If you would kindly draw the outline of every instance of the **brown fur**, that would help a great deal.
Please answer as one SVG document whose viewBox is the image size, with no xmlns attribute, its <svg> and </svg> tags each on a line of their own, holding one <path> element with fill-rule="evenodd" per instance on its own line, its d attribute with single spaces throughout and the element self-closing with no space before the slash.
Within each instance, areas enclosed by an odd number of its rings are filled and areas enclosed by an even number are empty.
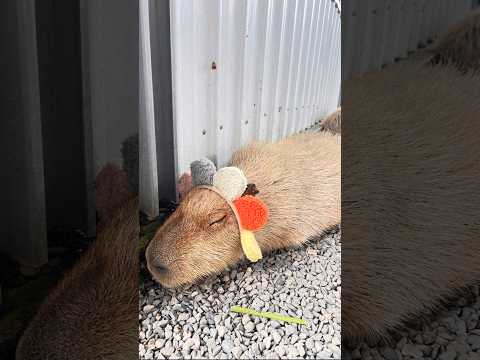
<svg viewBox="0 0 480 360">
<path fill-rule="evenodd" d="M 114 163 L 107 163 L 96 176 L 95 183 L 95 203 L 99 219 L 99 223 L 97 225 L 97 231 L 100 231 L 108 220 L 111 219 L 114 214 L 121 205 L 131 196 L 132 192 L 129 185 L 126 173 L 117 165 Z"/>
<path fill-rule="evenodd" d="M 324 131 L 328 131 L 334 134 L 340 134 L 341 132 L 341 108 L 339 107 L 338 109 L 331 114 L 324 118 L 320 123 L 320 130 Z"/>
<path fill-rule="evenodd" d="M 480 206 L 480 97 L 480 77 L 461 76 L 455 67 L 427 67 L 422 63 L 408 61 L 343 83 L 343 113 L 349 124 L 344 126 L 342 136 L 347 145 L 342 150 L 342 210 L 343 228 L 342 251 L 342 333 L 344 340 L 369 340 L 386 336 L 388 332 L 399 328 L 408 320 L 430 313 L 459 290 L 480 281 L 480 224 L 478 217 Z"/>
<path fill-rule="evenodd" d="M 73 359 L 80 360 L 113 359 L 117 360 L 138 358 L 138 329 L 138 261 L 137 248 L 139 228 L 138 223 L 138 199 L 131 199 L 120 208 L 106 224 L 104 229 L 80 260 L 56 287 L 46 300 L 19 341 L 16 354 L 16 360 L 56 360 Z"/>
<path fill-rule="evenodd" d="M 450 64 L 454 66 L 463 73 L 470 71 L 476 73 L 480 71 L 480 10 L 475 10 L 468 17 L 450 29 L 447 34 L 440 39 L 433 47 L 431 51 L 433 55 L 431 59 L 431 64 Z"/>
<path fill-rule="evenodd" d="M 292 246 L 297 246 L 340 222 L 340 137 L 327 133 L 297 135 L 273 144 L 256 143 L 239 150 L 233 155 L 230 165 L 241 168 L 250 183 L 255 183 L 260 193 L 256 196 L 268 205 L 270 214 L 269 221 L 263 229 L 254 233 L 264 253 L 276 249 Z M 232 213 L 227 204 L 221 197 L 213 192 L 203 189 L 194 188 L 187 196 L 176 211 L 159 230 L 147 248 L 146 255 L 149 270 L 162 285 L 172 287 L 191 282 L 211 274 L 219 272 L 228 266 L 233 265 L 243 257 L 239 236 Z M 161 274 L 154 265 L 159 262 L 168 267 L 169 271 Z M 210 226 L 209 224 L 226 216 L 223 220 Z"/>
</svg>

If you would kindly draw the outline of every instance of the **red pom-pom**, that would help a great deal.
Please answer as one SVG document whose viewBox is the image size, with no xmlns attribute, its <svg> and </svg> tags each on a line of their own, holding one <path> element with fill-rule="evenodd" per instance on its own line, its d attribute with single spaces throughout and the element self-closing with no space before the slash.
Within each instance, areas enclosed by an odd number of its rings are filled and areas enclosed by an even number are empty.
<svg viewBox="0 0 480 360">
<path fill-rule="evenodd" d="M 238 214 L 240 220 L 240 224 L 243 229 L 253 231 L 260 229 L 264 225 L 265 225 L 268 219 L 268 208 L 262 201 L 255 197 L 250 195 L 246 195 L 237 199 L 233 202 Z"/>
</svg>

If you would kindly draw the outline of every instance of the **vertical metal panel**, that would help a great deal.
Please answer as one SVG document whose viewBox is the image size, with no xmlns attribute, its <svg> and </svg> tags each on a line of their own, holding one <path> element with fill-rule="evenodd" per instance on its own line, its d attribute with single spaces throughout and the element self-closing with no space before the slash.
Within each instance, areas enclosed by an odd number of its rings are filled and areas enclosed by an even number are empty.
<svg viewBox="0 0 480 360">
<path fill-rule="evenodd" d="M 262 62 L 259 66 L 263 66 L 263 78 L 261 82 L 260 114 L 258 128 L 258 137 L 262 140 L 267 140 L 272 138 L 273 122 L 276 120 L 275 115 L 275 101 L 277 78 L 279 63 L 279 55 L 281 40 L 284 1 L 270 0 L 268 3 L 268 9 L 265 44 L 265 54 Z M 235 102 L 235 98 L 230 100 Z"/>
<path fill-rule="evenodd" d="M 155 145 L 155 130 L 153 84 L 150 37 L 149 4 L 149 0 L 139 0 L 139 23 L 140 27 L 139 46 L 139 59 L 140 63 L 139 80 L 139 135 L 142 140 L 139 146 L 139 197 L 140 207 L 147 215 L 153 215 L 158 213 L 158 190 L 157 163 Z"/>
<path fill-rule="evenodd" d="M 0 39 L 8 56 L 2 57 L 2 90 L 0 90 L 0 150 L 3 156 L 2 169 L 0 176 L 1 191 L 0 198 L 2 206 L 0 212 L 2 223 L 0 230 L 0 251 L 8 254 L 24 265 L 39 267 L 47 262 L 47 248 L 43 148 L 38 63 L 35 2 L 33 0 L 21 1 L 8 0 L 1 3 L 0 20 Z"/>
<path fill-rule="evenodd" d="M 342 77 L 346 79 L 373 69 L 378 69 L 380 65 L 390 64 L 399 58 L 405 58 L 409 53 L 426 44 L 461 19 L 472 7 L 472 0 L 368 0 L 364 1 L 352 0 L 344 4 L 343 18 L 345 33 L 342 52 L 345 54 L 342 65 Z"/>
<path fill-rule="evenodd" d="M 423 8 L 423 0 L 417 0 L 413 1 L 412 8 L 412 23 L 408 46 L 408 52 L 415 51 L 418 47 L 420 40 L 420 32 L 422 16 Z"/>
<path fill-rule="evenodd" d="M 146 157 L 150 156 L 146 152 L 153 148 L 156 152 L 156 157 L 150 157 L 151 161 L 156 160 L 156 164 L 151 166 L 151 170 L 157 169 L 158 197 L 160 201 L 176 197 L 176 189 L 175 172 L 171 170 L 175 168 L 175 150 L 172 108 L 172 78 L 171 57 L 168 55 L 171 53 L 170 36 L 170 11 L 168 1 L 162 1 L 148 0 L 149 9 L 151 64 L 151 71 L 153 91 L 154 127 L 149 135 L 152 139 L 148 149 L 143 148 Z M 141 162 L 140 167 L 143 166 Z"/>
<path fill-rule="evenodd" d="M 340 80 L 340 20 L 339 5 L 330 0 L 264 0 L 228 1 L 212 0 L 201 1 L 189 0 L 171 0 L 170 5 L 170 18 L 172 53 L 173 109 L 176 149 L 176 170 L 177 176 L 188 170 L 190 162 L 205 155 L 216 161 L 218 166 L 223 166 L 240 146 L 256 139 L 274 140 L 310 126 L 318 119 L 335 109 L 338 103 Z"/>
<path fill-rule="evenodd" d="M 358 9 L 361 4 L 357 1 L 348 1 L 345 6 L 342 13 L 342 29 L 349 29 L 349 31 L 344 31 L 342 41 L 341 41 L 343 49 L 342 50 L 343 57 L 342 62 L 342 77 L 347 80 L 351 76 L 353 69 L 355 49 L 355 40 L 358 39 L 356 31 L 357 21 L 359 18 L 358 13 Z M 324 28 L 322 25 L 322 30 Z"/>
<path fill-rule="evenodd" d="M 327 109 L 329 92 L 331 92 L 331 88 L 328 80 L 329 78 L 332 59 L 332 51 L 331 51 L 335 37 L 334 30 L 335 18 L 337 18 L 339 14 L 335 10 L 333 2 L 328 2 L 326 11 L 327 13 L 327 19 L 324 25 L 325 37 L 323 38 L 321 52 L 321 69 L 320 80 L 317 84 L 316 98 L 319 105 L 318 113 L 325 114 L 334 109 Z M 342 40 L 338 39 L 339 43 Z"/>
<path fill-rule="evenodd" d="M 274 119 L 272 126 L 272 135 L 271 139 L 275 140 L 284 136 L 284 132 L 286 121 L 286 104 L 288 92 L 290 71 L 292 64 L 293 37 L 294 33 L 292 30 L 295 26 L 295 18 L 297 1 L 284 1 L 282 19 L 282 24 L 279 57 L 279 62 L 277 76 L 277 83 L 275 96 Z M 315 55 L 312 60 L 316 60 Z"/>
<path fill-rule="evenodd" d="M 138 47 L 132 49 L 131 44 L 138 45 L 138 13 L 138 3 L 127 0 L 106 0 L 102 1 L 88 1 L 83 4 L 89 9 L 85 13 L 82 37 L 88 46 L 87 57 L 83 62 L 84 67 L 88 68 L 89 118 L 92 124 L 93 144 L 93 151 L 96 174 L 108 162 L 122 164 L 121 145 L 126 138 L 138 132 Z M 111 13 L 112 8 L 116 8 L 115 17 Z"/>
</svg>

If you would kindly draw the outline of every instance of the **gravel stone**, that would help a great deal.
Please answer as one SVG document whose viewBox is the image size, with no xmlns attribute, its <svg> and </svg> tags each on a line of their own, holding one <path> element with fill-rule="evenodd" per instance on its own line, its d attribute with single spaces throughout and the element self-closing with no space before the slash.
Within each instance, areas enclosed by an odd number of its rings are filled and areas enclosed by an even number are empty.
<svg viewBox="0 0 480 360">
<path fill-rule="evenodd" d="M 344 354 L 345 359 L 370 359 L 374 360 L 381 359 L 394 360 L 409 359 L 464 360 L 471 359 L 480 360 L 480 325 L 479 321 L 480 311 L 480 297 L 476 286 L 470 289 L 472 294 L 456 300 L 442 313 L 437 315 L 436 319 L 414 329 L 401 331 L 402 338 L 393 348 L 380 343 L 376 345 L 363 343 L 352 349 L 345 349 Z"/>
<path fill-rule="evenodd" d="M 139 359 L 226 359 L 277 358 L 340 359 L 341 301 L 341 231 L 337 229 L 321 238 L 313 240 L 302 248 L 276 251 L 255 264 L 244 261 L 233 268 L 197 284 L 174 290 L 164 288 L 149 279 L 145 279 L 140 285 L 139 318 Z M 292 324 L 228 312 L 233 304 L 261 311 L 270 311 L 303 318 L 309 322 L 308 326 Z"/>
</svg>

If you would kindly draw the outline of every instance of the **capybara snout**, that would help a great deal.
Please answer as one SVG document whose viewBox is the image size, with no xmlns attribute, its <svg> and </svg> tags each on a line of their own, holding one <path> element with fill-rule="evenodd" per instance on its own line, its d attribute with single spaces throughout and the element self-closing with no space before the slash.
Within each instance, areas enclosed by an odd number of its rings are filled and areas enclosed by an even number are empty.
<svg viewBox="0 0 480 360">
<path fill-rule="evenodd" d="M 209 274 L 221 271 L 226 267 L 233 264 L 241 258 L 241 252 L 239 236 L 233 212 L 225 201 L 216 193 L 203 189 L 194 189 L 187 196 L 177 209 L 157 233 L 147 248 L 146 252 L 147 266 L 154 278 L 167 287 L 172 287 L 192 282 Z"/>
</svg>

